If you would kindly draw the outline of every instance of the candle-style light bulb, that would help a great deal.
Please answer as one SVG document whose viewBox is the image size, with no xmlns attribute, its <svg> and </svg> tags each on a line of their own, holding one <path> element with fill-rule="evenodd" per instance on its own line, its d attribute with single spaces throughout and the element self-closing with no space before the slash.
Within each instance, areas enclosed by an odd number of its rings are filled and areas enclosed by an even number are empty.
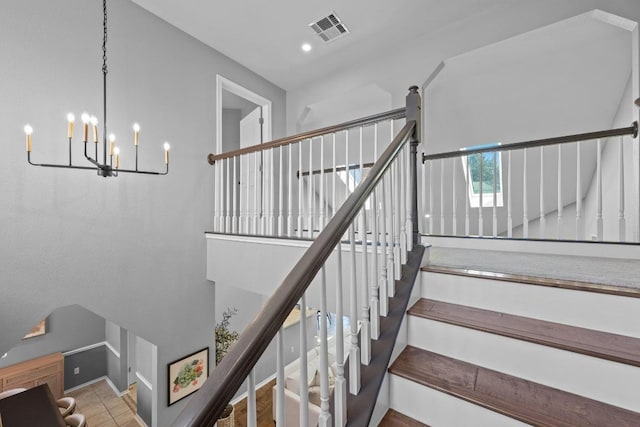
<svg viewBox="0 0 640 427">
<path fill-rule="evenodd" d="M 68 137 L 70 140 L 73 136 L 74 128 L 75 117 L 74 114 L 70 112 L 70 113 L 67 114 L 68 128 Z"/>
<path fill-rule="evenodd" d="M 134 145 L 137 146 L 139 145 L 139 136 L 140 126 L 138 123 L 134 123 L 133 125 L 134 135 Z"/>
<path fill-rule="evenodd" d="M 169 156 L 170 144 L 167 142 L 165 142 L 163 146 L 164 150 L 164 154 L 165 164 L 167 164 L 168 166 L 169 160 Z"/>
<path fill-rule="evenodd" d="M 24 131 L 26 135 L 26 149 L 29 154 L 32 150 L 32 138 L 33 128 L 28 124 L 27 123 L 24 127 Z"/>
<path fill-rule="evenodd" d="M 93 139 L 94 143 L 98 143 L 98 129 L 97 124 L 98 126 L 98 120 L 96 116 L 91 116 L 90 119 L 91 125 L 92 123 L 93 133 Z"/>
<path fill-rule="evenodd" d="M 114 163 L 115 170 L 119 168 L 119 157 L 120 151 L 119 147 L 114 147 L 113 151 L 115 156 Z"/>
<path fill-rule="evenodd" d="M 109 151 L 109 155 L 111 155 L 111 157 L 114 153 L 115 141 L 116 138 L 114 134 L 110 134 L 109 137 L 110 146 Z"/>
<path fill-rule="evenodd" d="M 83 142 L 87 143 L 88 137 L 88 126 L 90 121 L 90 117 L 88 113 L 84 112 L 83 112 L 81 116 L 81 119 L 83 123 Z"/>
</svg>

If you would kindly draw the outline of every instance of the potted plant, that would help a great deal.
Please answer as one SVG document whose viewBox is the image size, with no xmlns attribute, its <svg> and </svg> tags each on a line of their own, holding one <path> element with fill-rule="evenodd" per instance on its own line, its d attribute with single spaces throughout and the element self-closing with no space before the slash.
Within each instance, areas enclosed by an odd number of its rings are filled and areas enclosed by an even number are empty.
<svg viewBox="0 0 640 427">
<path fill-rule="evenodd" d="M 216 324 L 215 331 L 216 350 L 215 353 L 216 366 L 219 364 L 230 348 L 238 339 L 239 335 L 237 331 L 229 330 L 230 318 L 239 311 L 235 308 L 228 308 L 223 314 L 223 320 Z M 217 422 L 218 427 L 230 427 L 234 425 L 234 405 L 228 404 Z"/>
</svg>

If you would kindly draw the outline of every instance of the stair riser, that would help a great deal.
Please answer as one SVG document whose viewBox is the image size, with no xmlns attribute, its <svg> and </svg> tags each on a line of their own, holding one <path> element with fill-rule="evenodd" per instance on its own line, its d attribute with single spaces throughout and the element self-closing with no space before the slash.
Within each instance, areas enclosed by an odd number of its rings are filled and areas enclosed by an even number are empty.
<svg viewBox="0 0 640 427">
<path fill-rule="evenodd" d="M 431 299 L 544 320 L 640 338 L 640 323 L 632 321 L 640 310 L 640 298 L 634 298 L 543 286 L 531 285 L 479 278 L 427 272 L 422 272 L 422 297 Z"/>
<path fill-rule="evenodd" d="M 637 390 L 640 385 L 640 368 L 511 338 L 413 316 L 408 316 L 409 344 L 421 348 L 498 371 L 621 407 L 640 412 L 640 402 L 633 390 Z"/>
<path fill-rule="evenodd" d="M 464 426 L 469 427 L 524 427 L 528 425 L 500 414 L 433 389 L 405 379 L 396 375 L 389 374 L 389 385 L 391 400 L 390 407 L 395 410 L 431 426 L 438 427 Z"/>
</svg>

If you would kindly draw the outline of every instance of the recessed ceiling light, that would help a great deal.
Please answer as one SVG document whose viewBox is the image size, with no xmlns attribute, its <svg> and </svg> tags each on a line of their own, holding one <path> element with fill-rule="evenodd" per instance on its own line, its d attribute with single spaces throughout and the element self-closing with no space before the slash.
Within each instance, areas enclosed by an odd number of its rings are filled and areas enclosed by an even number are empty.
<svg viewBox="0 0 640 427">
<path fill-rule="evenodd" d="M 311 51 L 312 47 L 309 43 L 306 43 L 302 44 L 301 49 L 305 52 L 307 52 Z"/>
</svg>

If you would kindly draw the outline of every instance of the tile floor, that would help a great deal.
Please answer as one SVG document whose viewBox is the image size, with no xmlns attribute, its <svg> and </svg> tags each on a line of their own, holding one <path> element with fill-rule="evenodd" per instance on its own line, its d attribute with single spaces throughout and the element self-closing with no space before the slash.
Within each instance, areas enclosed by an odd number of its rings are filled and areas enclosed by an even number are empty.
<svg viewBox="0 0 640 427">
<path fill-rule="evenodd" d="M 144 426 L 136 419 L 135 414 L 123 399 L 116 394 L 106 382 L 103 380 L 68 393 L 67 395 L 74 397 L 77 403 L 77 407 L 76 411 L 85 415 L 89 427 L 137 427 Z"/>
</svg>

